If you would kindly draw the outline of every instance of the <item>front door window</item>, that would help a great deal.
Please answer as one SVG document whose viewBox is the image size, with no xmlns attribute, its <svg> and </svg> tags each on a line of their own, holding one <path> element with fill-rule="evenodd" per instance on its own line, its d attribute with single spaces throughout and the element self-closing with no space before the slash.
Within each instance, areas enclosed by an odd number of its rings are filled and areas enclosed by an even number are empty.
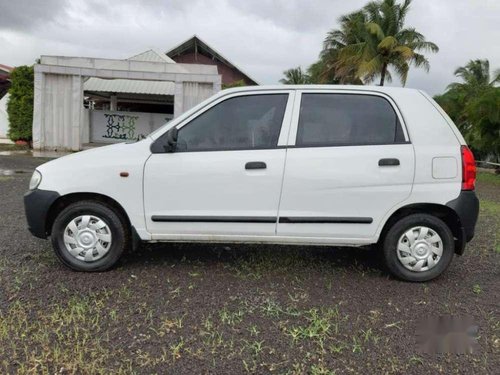
<svg viewBox="0 0 500 375">
<path fill-rule="evenodd" d="M 269 149 L 275 148 L 277 144 L 288 97 L 288 94 L 269 94 L 263 95 L 238 96 L 226 100 L 216 105 L 200 115 L 179 130 L 176 152 L 211 151 L 238 150 Z"/>
</svg>

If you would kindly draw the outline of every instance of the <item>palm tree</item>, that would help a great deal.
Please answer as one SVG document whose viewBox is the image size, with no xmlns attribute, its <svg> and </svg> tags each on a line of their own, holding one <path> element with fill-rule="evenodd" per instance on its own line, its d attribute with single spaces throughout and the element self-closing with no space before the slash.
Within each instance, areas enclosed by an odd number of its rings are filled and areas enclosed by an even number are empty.
<svg viewBox="0 0 500 375">
<path fill-rule="evenodd" d="M 410 66 L 422 67 L 428 71 L 430 67 L 428 60 L 420 51 L 436 52 L 440 49 L 435 44 L 426 40 L 424 36 L 414 28 L 405 28 L 405 20 L 410 8 L 411 0 L 404 0 L 402 4 L 398 4 L 395 0 L 381 0 L 370 2 L 361 10 L 340 18 L 341 29 L 330 31 L 325 40 L 322 55 L 330 55 L 329 68 L 334 69 L 341 82 L 351 76 L 360 79 L 367 83 L 371 82 L 380 76 L 380 86 L 392 79 L 389 68 L 394 69 L 404 86 L 406 82 Z"/>
<path fill-rule="evenodd" d="M 299 67 L 295 68 L 289 69 L 283 72 L 285 78 L 281 79 L 280 82 L 284 84 L 305 84 L 310 83 L 310 78 L 306 73 L 302 71 L 301 67 Z"/>
<path fill-rule="evenodd" d="M 323 69 L 319 75 L 322 80 L 325 80 L 325 77 L 332 77 L 342 84 L 362 84 L 362 82 L 356 74 L 356 55 L 349 61 L 348 57 L 342 64 L 339 64 L 339 58 L 342 51 L 349 45 L 357 44 L 362 41 L 361 37 L 366 31 L 365 27 L 366 19 L 365 15 L 361 10 L 341 17 L 340 20 L 340 29 L 330 31 L 325 39 L 323 49 L 321 53 L 319 62 Z"/>
<path fill-rule="evenodd" d="M 461 78 L 463 82 L 456 82 L 451 84 L 446 88 L 449 90 L 455 90 L 469 98 L 476 97 L 488 88 L 493 87 L 500 82 L 500 69 L 493 73 L 493 78 L 490 73 L 490 67 L 489 60 L 485 59 L 483 60 L 478 59 L 474 60 L 470 60 L 465 66 L 457 68 L 454 73 L 455 76 Z"/>
<path fill-rule="evenodd" d="M 454 82 L 447 87 L 446 93 L 436 98 L 464 134 L 467 141 L 483 158 L 491 158 L 497 162 L 500 158 L 500 86 L 500 69 L 491 74 L 489 61 L 485 59 L 476 59 L 468 62 L 465 66 L 457 68 L 454 73 L 456 77 L 461 78 L 462 82 Z"/>
</svg>

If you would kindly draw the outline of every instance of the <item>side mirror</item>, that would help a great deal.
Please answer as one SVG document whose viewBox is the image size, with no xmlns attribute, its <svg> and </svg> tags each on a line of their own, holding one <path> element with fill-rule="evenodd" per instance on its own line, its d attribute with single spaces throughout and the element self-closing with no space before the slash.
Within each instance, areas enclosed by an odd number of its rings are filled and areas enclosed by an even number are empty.
<svg viewBox="0 0 500 375">
<path fill-rule="evenodd" d="M 167 132 L 165 136 L 166 138 L 166 143 L 164 146 L 165 152 L 166 152 L 170 153 L 175 152 L 177 144 L 178 134 L 178 129 L 174 127 L 167 131 Z"/>
</svg>

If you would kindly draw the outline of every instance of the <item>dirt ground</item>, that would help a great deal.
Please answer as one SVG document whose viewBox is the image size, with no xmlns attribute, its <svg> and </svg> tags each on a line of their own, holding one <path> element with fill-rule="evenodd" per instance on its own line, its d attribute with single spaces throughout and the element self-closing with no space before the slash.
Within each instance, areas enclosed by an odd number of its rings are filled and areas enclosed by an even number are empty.
<svg viewBox="0 0 500 375">
<path fill-rule="evenodd" d="M 477 188 L 482 207 L 475 238 L 469 245 L 464 256 L 455 258 L 447 272 L 437 280 L 423 284 L 400 282 L 381 271 L 373 250 L 345 248 L 238 245 L 169 244 L 143 247 L 140 251 L 127 255 L 116 269 L 105 273 L 89 274 L 72 272 L 57 262 L 49 242 L 32 237 L 27 230 L 22 201 L 33 168 L 45 160 L 19 156 L 0 156 L 0 373 L 117 373 L 228 374 L 247 373 L 310 374 L 454 374 L 498 374 L 500 366 L 500 177 L 481 174 Z M 419 319 L 446 315 L 471 316 L 479 327 L 478 349 L 472 354 L 420 354 L 417 349 L 416 328 Z"/>
</svg>

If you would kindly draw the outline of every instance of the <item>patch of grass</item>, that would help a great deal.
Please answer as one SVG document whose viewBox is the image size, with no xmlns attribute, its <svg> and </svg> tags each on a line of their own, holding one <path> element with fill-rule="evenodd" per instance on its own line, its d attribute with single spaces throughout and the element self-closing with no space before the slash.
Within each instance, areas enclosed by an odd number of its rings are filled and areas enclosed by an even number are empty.
<svg viewBox="0 0 500 375">
<path fill-rule="evenodd" d="M 160 326 L 158 330 L 152 329 L 161 337 L 166 336 L 164 335 L 172 333 L 174 334 L 179 330 L 183 328 L 183 321 L 185 317 L 186 313 L 180 317 L 174 318 L 164 318 L 162 321 Z"/>
<path fill-rule="evenodd" d="M 500 216 L 500 203 L 492 201 L 481 199 L 480 202 L 480 207 L 481 211 L 485 211 L 487 213 L 492 214 L 496 216 Z"/>
<path fill-rule="evenodd" d="M 493 241 L 494 250 L 498 255 L 500 252 L 500 203 L 492 201 L 481 199 L 480 202 L 480 213 L 483 215 L 487 215 L 493 217 L 496 228 L 493 232 L 494 236 L 495 237 Z"/>
<path fill-rule="evenodd" d="M 482 172 L 478 172 L 477 175 L 477 182 L 484 182 L 489 183 L 500 184 L 500 175 L 494 174 L 495 173 Z"/>
<path fill-rule="evenodd" d="M 12 180 L 13 178 L 14 177 L 8 176 L 0 176 L 0 182 Z"/>
<path fill-rule="evenodd" d="M 47 306 L 44 310 L 20 301 L 13 302 L 5 312 L 0 311 L 0 367 L 3 373 L 12 373 L 14 368 L 20 373 L 129 373 L 132 368 L 130 360 L 122 359 L 119 365 L 111 370 L 108 366 L 116 356 L 108 342 L 106 328 L 102 324 L 102 318 L 105 313 L 105 298 L 96 295 L 86 297 L 72 296 L 66 304 L 58 304 Z"/>
<path fill-rule="evenodd" d="M 474 294 L 480 294 L 482 291 L 482 289 L 480 285 L 479 284 L 475 284 L 472 289 Z"/>
<path fill-rule="evenodd" d="M 288 275 L 295 270 L 299 270 L 303 271 L 308 269 L 316 271 L 320 271 L 326 274 L 336 273 L 345 271 L 335 269 L 335 264 L 343 262 L 341 253 L 334 254 L 328 247 L 313 247 L 309 249 L 290 247 L 284 247 L 277 249 L 262 248 L 255 246 L 244 251 L 240 251 L 232 258 L 230 262 L 225 263 L 224 267 L 240 279 L 247 280 L 259 280 L 265 277 L 284 275 Z M 354 271 L 364 275 L 374 272 L 375 270 L 357 261 L 355 255 L 357 250 L 349 249 L 349 257 L 353 257 L 352 268 Z M 297 283 L 301 283 L 304 276 L 308 272 L 303 272 L 303 275 L 294 277 Z M 326 289 L 333 287 L 327 283 L 325 286 Z M 291 298 L 297 298 L 297 296 L 291 296 Z"/>
<path fill-rule="evenodd" d="M 181 358 L 181 353 L 183 349 L 185 344 L 183 338 L 181 337 L 179 341 L 174 344 L 170 345 L 170 349 L 172 357 L 172 358 L 174 361 Z"/>
<path fill-rule="evenodd" d="M 31 149 L 26 145 L 8 144 L 2 144 L 4 143 L 0 144 L 0 151 L 27 151 Z"/>
<path fill-rule="evenodd" d="M 316 343 L 322 351 L 324 351 L 325 345 L 325 342 L 339 334 L 339 326 L 342 320 L 338 307 L 332 308 L 323 308 L 319 309 L 315 308 L 306 311 L 301 314 L 305 319 L 305 324 L 292 326 L 286 329 L 286 333 L 291 337 L 293 343 L 296 344 L 304 340 Z"/>
<path fill-rule="evenodd" d="M 223 324 L 234 325 L 238 324 L 242 321 L 245 314 L 246 313 L 242 310 L 231 311 L 225 307 L 219 312 L 219 317 L 221 321 Z"/>
</svg>

